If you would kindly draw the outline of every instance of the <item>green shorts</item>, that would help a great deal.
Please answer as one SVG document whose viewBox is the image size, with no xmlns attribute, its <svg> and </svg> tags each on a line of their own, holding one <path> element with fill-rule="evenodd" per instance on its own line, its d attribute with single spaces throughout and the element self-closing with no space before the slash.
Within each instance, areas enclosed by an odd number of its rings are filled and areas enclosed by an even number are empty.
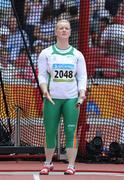
<svg viewBox="0 0 124 180">
<path fill-rule="evenodd" d="M 44 101 L 44 107 L 43 112 L 44 124 L 46 136 L 46 147 L 49 148 L 55 148 L 56 146 L 56 142 L 58 130 L 58 128 L 60 121 L 61 116 L 63 117 L 64 127 L 64 131 L 66 139 L 66 148 L 71 148 L 75 147 L 76 148 L 78 144 L 77 141 L 77 126 L 79 115 L 79 108 L 76 107 L 77 99 L 78 98 L 70 99 L 53 99 L 53 100 L 55 103 L 55 105 L 54 105 L 45 98 Z"/>
</svg>

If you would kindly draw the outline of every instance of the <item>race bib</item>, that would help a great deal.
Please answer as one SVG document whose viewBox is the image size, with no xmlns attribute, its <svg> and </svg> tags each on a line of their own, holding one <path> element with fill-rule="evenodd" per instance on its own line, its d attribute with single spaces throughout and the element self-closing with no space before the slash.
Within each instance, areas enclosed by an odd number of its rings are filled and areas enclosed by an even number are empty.
<svg viewBox="0 0 124 180">
<path fill-rule="evenodd" d="M 52 77 L 53 77 L 53 81 L 58 82 L 72 82 L 74 79 L 74 65 L 72 64 L 53 64 L 52 68 L 53 72 Z"/>
</svg>

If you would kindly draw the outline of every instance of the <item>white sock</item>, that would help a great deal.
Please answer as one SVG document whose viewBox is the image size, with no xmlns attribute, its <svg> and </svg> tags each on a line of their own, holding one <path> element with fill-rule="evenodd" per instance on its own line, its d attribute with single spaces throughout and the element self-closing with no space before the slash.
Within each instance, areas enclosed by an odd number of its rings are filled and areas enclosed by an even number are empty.
<svg viewBox="0 0 124 180">
<path fill-rule="evenodd" d="M 68 165 L 68 168 L 73 168 L 74 169 L 75 168 L 74 165 Z"/>
<path fill-rule="evenodd" d="M 51 163 L 52 162 L 47 160 L 43 163 L 46 165 L 50 165 Z"/>
</svg>

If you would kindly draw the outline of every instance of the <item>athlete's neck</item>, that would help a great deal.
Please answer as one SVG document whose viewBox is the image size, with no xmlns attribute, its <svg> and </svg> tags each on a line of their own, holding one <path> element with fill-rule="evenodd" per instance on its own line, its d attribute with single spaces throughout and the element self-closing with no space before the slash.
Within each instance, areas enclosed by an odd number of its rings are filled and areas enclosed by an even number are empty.
<svg viewBox="0 0 124 180">
<path fill-rule="evenodd" d="M 58 48 L 62 50 L 65 50 L 69 48 L 70 46 L 68 40 L 67 42 L 63 41 L 59 42 L 61 41 L 57 41 L 56 46 Z"/>
</svg>

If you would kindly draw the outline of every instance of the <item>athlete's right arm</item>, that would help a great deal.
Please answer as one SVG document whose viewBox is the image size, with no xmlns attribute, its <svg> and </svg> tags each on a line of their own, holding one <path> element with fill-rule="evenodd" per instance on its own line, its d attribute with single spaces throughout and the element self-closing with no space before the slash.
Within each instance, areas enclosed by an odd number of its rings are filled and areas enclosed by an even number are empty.
<svg viewBox="0 0 124 180">
<path fill-rule="evenodd" d="M 55 104 L 50 95 L 48 91 L 47 85 L 48 81 L 48 74 L 47 70 L 48 68 L 47 61 L 47 57 L 45 55 L 44 51 L 42 51 L 39 56 L 38 59 L 38 78 L 40 87 L 43 93 L 43 96 L 47 98 L 52 104 Z"/>
</svg>

